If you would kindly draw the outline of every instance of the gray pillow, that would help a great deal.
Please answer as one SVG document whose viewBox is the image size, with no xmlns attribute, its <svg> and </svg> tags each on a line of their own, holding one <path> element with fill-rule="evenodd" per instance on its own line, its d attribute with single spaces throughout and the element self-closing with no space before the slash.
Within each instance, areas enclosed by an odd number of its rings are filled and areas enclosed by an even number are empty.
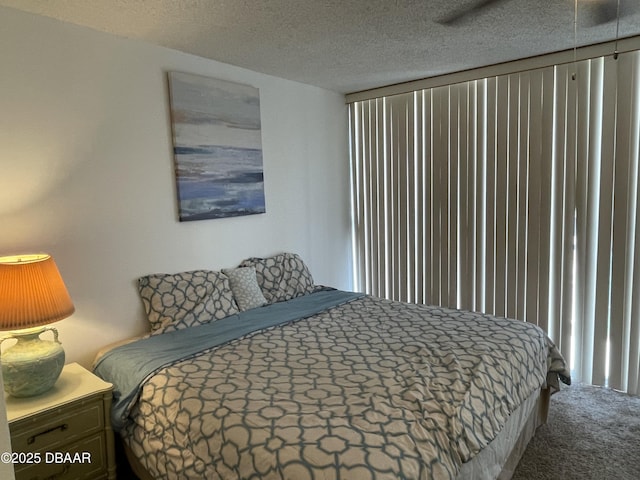
<svg viewBox="0 0 640 480">
<path fill-rule="evenodd" d="M 288 300 L 315 291 L 315 285 L 310 272 L 303 260 L 295 253 L 282 253 L 268 258 L 249 258 L 240 263 L 240 267 L 255 266 L 258 283 L 267 302 L 272 303 Z"/>
<path fill-rule="evenodd" d="M 138 278 L 138 289 L 153 334 L 172 331 L 203 324 L 235 314 L 239 312 L 227 276 L 220 272 L 205 270 L 197 270 L 173 274 L 154 274 Z"/>
<path fill-rule="evenodd" d="M 256 276 L 256 270 L 254 266 L 248 267 L 241 267 L 233 269 L 223 269 L 222 272 L 228 276 L 233 294 L 240 311 L 244 311 L 265 305 L 267 302 L 258 284 Z"/>
</svg>

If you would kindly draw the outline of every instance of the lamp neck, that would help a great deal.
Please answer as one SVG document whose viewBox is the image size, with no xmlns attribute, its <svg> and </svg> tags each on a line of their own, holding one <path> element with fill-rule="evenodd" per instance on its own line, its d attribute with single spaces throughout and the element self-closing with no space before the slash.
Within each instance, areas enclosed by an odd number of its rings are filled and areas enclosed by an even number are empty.
<svg viewBox="0 0 640 480">
<path fill-rule="evenodd" d="M 10 331 L 8 335 L 4 338 L 12 338 L 19 339 L 27 337 L 32 337 L 35 335 L 39 335 L 48 329 L 46 328 L 48 327 L 41 326 L 37 327 L 32 327 L 18 330 L 14 330 Z"/>
<path fill-rule="evenodd" d="M 54 336 L 54 342 L 60 343 L 58 339 L 58 333 L 57 329 L 52 327 L 41 326 L 39 327 L 35 327 L 18 330 L 9 332 L 9 334 L 1 338 L 0 339 L 0 344 L 6 340 L 13 339 L 18 340 L 16 345 L 20 344 L 23 345 L 35 341 L 40 341 L 40 335 L 47 331 L 52 331 Z"/>
</svg>

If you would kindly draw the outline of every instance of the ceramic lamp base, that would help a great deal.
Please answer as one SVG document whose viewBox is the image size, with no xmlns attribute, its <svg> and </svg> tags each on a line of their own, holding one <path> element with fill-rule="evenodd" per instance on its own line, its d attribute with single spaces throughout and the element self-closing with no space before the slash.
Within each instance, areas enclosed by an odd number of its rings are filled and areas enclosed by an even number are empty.
<svg viewBox="0 0 640 480">
<path fill-rule="evenodd" d="M 9 336 L 2 339 L 2 341 L 12 338 L 16 339 L 17 343 L 2 353 L 0 358 L 4 383 L 4 388 L 7 393 L 16 397 L 28 397 L 41 394 L 52 388 L 59 376 L 65 363 L 65 353 L 58 339 L 58 333 L 56 329 L 49 327 L 40 328 L 14 332 Z M 40 339 L 40 334 L 48 330 L 54 331 L 54 341 Z"/>
</svg>

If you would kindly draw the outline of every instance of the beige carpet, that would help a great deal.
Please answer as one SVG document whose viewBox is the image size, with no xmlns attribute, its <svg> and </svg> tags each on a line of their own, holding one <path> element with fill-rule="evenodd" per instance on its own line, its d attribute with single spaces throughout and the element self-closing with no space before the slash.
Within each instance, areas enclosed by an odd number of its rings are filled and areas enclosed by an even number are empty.
<svg viewBox="0 0 640 480">
<path fill-rule="evenodd" d="M 618 479 L 640 480 L 640 398 L 601 388 L 577 384 L 569 387 L 563 385 L 562 391 L 552 396 L 548 423 L 540 427 L 528 447 L 514 475 L 512 480 L 578 480 L 593 479 L 611 480 Z"/>
</svg>

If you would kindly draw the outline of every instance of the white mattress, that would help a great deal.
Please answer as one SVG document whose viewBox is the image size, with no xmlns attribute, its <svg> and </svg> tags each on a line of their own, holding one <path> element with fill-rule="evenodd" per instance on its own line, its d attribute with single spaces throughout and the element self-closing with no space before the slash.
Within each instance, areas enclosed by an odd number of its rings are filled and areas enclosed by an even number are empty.
<svg viewBox="0 0 640 480">
<path fill-rule="evenodd" d="M 491 443 L 468 462 L 463 464 L 456 480 L 495 480 L 503 473 L 502 478 L 510 478 L 511 474 L 504 475 L 503 469 L 512 451 L 517 444 L 521 433 L 537 406 L 541 391 L 537 389 L 530 397 L 526 399 L 520 407 L 511 414 L 503 429 Z"/>
</svg>

